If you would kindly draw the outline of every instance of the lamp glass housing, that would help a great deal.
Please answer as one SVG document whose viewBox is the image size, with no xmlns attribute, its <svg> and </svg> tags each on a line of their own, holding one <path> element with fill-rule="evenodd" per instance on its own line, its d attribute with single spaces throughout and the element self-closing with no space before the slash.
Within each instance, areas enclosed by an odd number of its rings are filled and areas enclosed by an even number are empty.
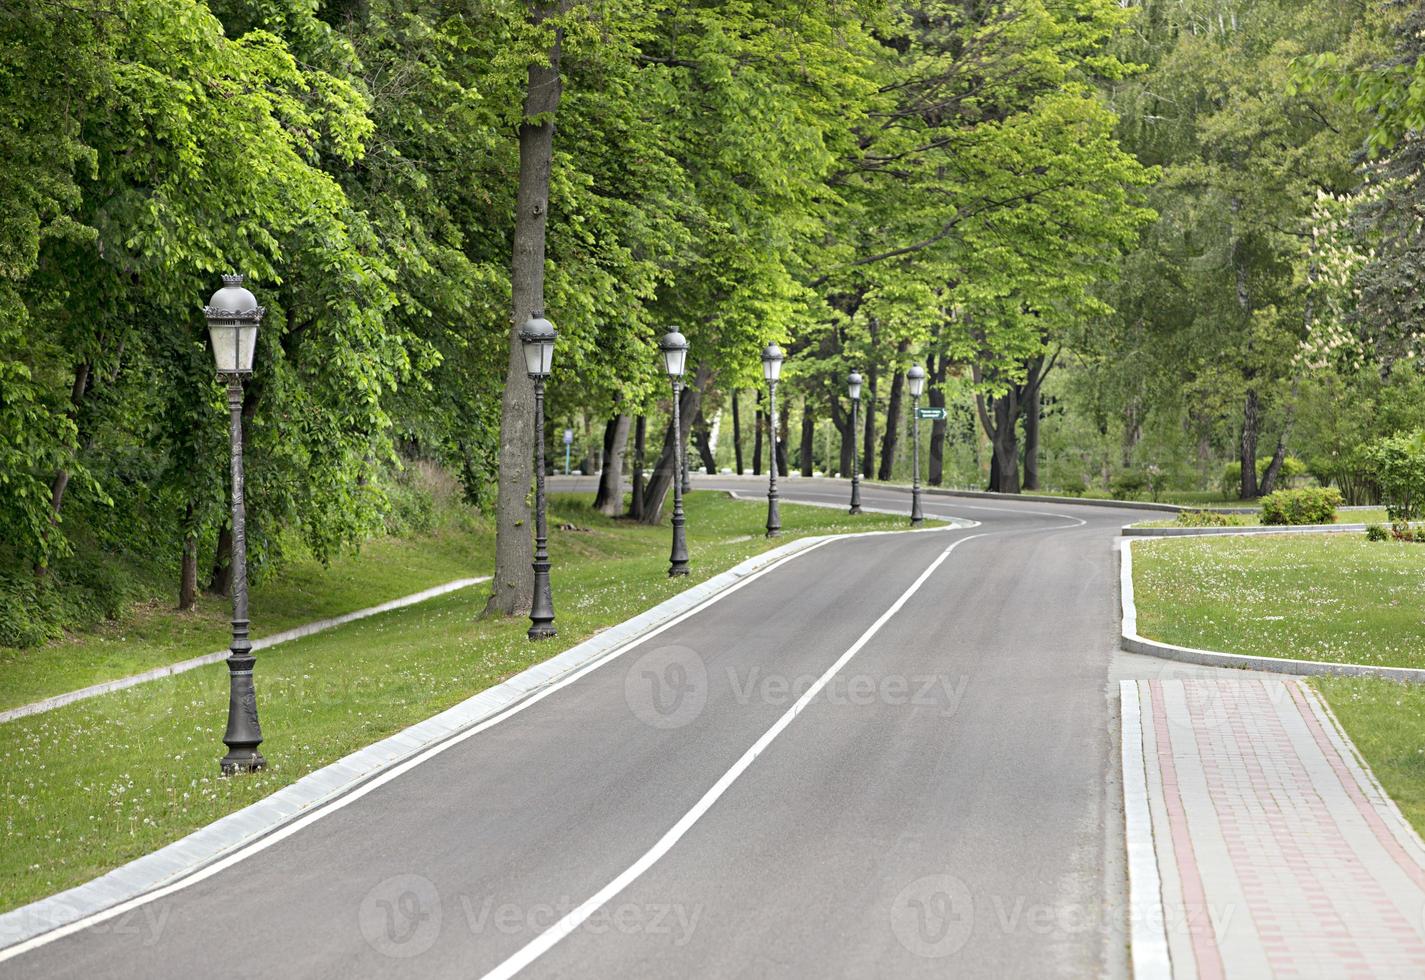
<svg viewBox="0 0 1425 980">
<path fill-rule="evenodd" d="M 531 378 L 546 378 L 551 372 L 554 347 L 557 334 L 552 324 L 543 317 L 542 313 L 536 313 L 532 318 L 524 323 L 519 332 L 523 347 L 527 372 Z"/>
<path fill-rule="evenodd" d="M 783 351 L 774 343 L 767 345 L 762 354 L 762 361 L 764 372 L 764 378 L 769 382 L 776 382 L 779 378 L 784 357 Z"/>
<path fill-rule="evenodd" d="M 854 401 L 860 399 L 863 385 L 863 380 L 861 375 L 857 372 L 852 371 L 848 377 L 847 382 L 849 397 Z"/>
<path fill-rule="evenodd" d="M 925 371 L 918 365 L 911 368 L 907 374 L 907 378 L 910 394 L 914 397 L 918 398 L 923 394 L 925 383 Z"/>
<path fill-rule="evenodd" d="M 252 373 L 258 327 L 265 312 L 251 292 L 243 286 L 244 276 L 236 274 L 222 275 L 223 287 L 213 294 L 204 310 L 218 374 L 241 376 Z"/>
<path fill-rule="evenodd" d="M 258 321 L 254 318 L 210 318 L 208 324 L 209 334 L 218 373 L 226 375 L 246 375 L 252 372 L 258 328 Z"/>
<path fill-rule="evenodd" d="M 677 378 L 682 377 L 685 371 L 687 354 L 690 346 L 685 337 L 679 332 L 671 329 L 661 340 L 659 346 L 664 359 L 666 372 L 670 378 Z"/>
</svg>

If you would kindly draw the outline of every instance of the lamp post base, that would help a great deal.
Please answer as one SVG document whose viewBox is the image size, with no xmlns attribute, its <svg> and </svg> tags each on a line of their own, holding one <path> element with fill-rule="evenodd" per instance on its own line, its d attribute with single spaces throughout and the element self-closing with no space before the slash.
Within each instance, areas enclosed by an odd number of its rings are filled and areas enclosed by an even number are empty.
<svg viewBox="0 0 1425 980">
<path fill-rule="evenodd" d="M 920 525 L 924 522 L 924 518 L 921 505 L 920 491 L 917 489 L 913 491 L 913 498 L 912 509 L 910 517 L 910 522 L 912 526 Z"/>
<path fill-rule="evenodd" d="M 547 623 L 543 624 L 535 624 L 530 627 L 527 632 L 528 638 L 533 641 L 549 638 L 557 636 L 557 630 L 552 623 Z"/>
<path fill-rule="evenodd" d="M 265 769 L 267 764 L 265 758 L 255 749 L 232 750 L 220 762 L 220 771 L 223 776 L 231 776 L 240 773 L 250 773 Z"/>
</svg>

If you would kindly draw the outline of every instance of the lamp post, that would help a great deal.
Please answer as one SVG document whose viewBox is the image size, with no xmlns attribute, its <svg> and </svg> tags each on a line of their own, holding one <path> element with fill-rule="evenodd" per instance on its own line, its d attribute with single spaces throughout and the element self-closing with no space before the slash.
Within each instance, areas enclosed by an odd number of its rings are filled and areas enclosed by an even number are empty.
<svg viewBox="0 0 1425 980">
<path fill-rule="evenodd" d="M 863 381 L 862 376 L 853 370 L 847 377 L 848 392 L 852 404 L 851 423 L 851 445 L 853 450 L 851 484 L 850 514 L 854 515 L 862 512 L 860 496 L 860 477 L 857 448 L 858 411 Z"/>
<path fill-rule="evenodd" d="M 912 423 L 913 427 L 913 475 L 911 525 L 923 524 L 924 518 L 921 505 L 921 492 L 919 474 L 919 400 L 924 390 L 925 382 L 925 373 L 923 368 L 914 364 L 907 373 L 907 382 L 913 401 Z"/>
<path fill-rule="evenodd" d="M 686 539 L 686 523 L 683 506 L 684 483 L 686 479 L 686 471 L 683 467 L 687 455 L 680 425 L 680 397 L 689 343 L 678 330 L 670 330 L 660 341 L 659 346 L 672 387 L 672 409 L 673 443 L 675 451 L 673 485 L 672 543 L 668 575 L 672 577 L 689 574 L 689 557 Z"/>
<path fill-rule="evenodd" d="M 775 392 L 785 354 L 774 342 L 767 345 L 762 354 L 764 377 L 768 384 L 769 392 L 768 426 L 769 432 L 769 471 L 768 514 L 766 528 L 767 537 L 779 536 L 780 530 L 780 520 L 778 508 L 777 473 L 777 418 Z"/>
<path fill-rule="evenodd" d="M 519 333 L 523 346 L 528 376 L 533 383 L 535 412 L 536 535 L 533 567 L 534 585 L 530 615 L 531 625 L 527 633 L 531 641 L 556 636 L 549 574 L 550 564 L 547 549 L 547 532 L 545 486 L 544 429 L 544 385 L 551 369 L 553 351 L 557 333 L 552 324 L 544 318 L 542 311 L 536 311 L 521 327 Z"/>
<path fill-rule="evenodd" d="M 258 327 L 265 311 L 243 284 L 242 275 L 223 275 L 223 287 L 215 292 L 204 309 L 219 378 L 226 380 L 230 422 L 231 516 L 232 531 L 231 550 L 233 613 L 230 652 L 227 662 L 229 670 L 230 696 L 226 729 L 223 740 L 229 750 L 219 763 L 222 775 L 258 771 L 267 765 L 258 748 L 263 740 L 258 718 L 253 672 L 255 661 L 249 636 L 248 602 L 245 539 L 244 476 L 242 450 L 243 378 L 251 374 Z"/>
</svg>

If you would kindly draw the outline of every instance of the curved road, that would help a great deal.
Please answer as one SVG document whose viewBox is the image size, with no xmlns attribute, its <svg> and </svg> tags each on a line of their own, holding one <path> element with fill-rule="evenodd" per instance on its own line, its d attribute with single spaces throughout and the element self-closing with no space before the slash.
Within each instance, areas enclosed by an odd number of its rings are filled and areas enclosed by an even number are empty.
<svg viewBox="0 0 1425 980">
<path fill-rule="evenodd" d="M 244 861 L 115 921 L 58 939 L 6 962 L 0 972 L 13 977 L 369 976 L 712 976 L 1105 975 L 1126 971 L 1122 822 L 1117 783 L 1117 587 L 1112 541 L 1121 525 L 1144 516 L 1125 509 L 927 496 L 926 512 L 979 520 L 980 527 L 836 540 L 789 560 L 535 704 Z M 844 481 L 783 480 L 784 501 L 844 502 Z M 906 509 L 908 491 L 866 487 L 866 506 Z M 754 480 L 701 478 L 695 486 L 762 493 Z"/>
</svg>

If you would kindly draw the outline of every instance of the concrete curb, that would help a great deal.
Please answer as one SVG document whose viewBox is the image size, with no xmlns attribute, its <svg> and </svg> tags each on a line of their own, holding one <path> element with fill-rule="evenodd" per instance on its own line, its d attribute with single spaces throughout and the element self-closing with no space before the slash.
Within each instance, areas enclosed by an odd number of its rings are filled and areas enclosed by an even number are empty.
<svg viewBox="0 0 1425 980">
<path fill-rule="evenodd" d="M 311 773 L 271 795 L 162 848 L 84 884 L 0 915 L 0 962 L 22 952 L 21 945 L 94 916 L 99 916 L 155 891 L 180 887 L 184 880 L 220 862 L 238 860 L 243 849 L 328 806 L 398 766 L 419 763 L 419 757 L 580 670 L 630 648 L 660 626 L 713 600 L 743 579 L 819 545 L 850 538 L 897 534 L 934 533 L 962 528 L 966 521 L 948 518 L 936 526 L 907 530 L 885 530 L 814 536 L 797 539 L 749 559 L 674 597 L 438 714 Z"/>
<path fill-rule="evenodd" d="M 1166 920 L 1162 904 L 1162 885 L 1158 867 L 1149 803 L 1139 691 L 1137 681 L 1123 680 L 1120 684 L 1121 759 L 1124 801 L 1129 909 L 1131 971 L 1134 978 L 1170 978 L 1172 974 L 1170 954 L 1165 926 Z"/>
<path fill-rule="evenodd" d="M 1125 536 L 1140 537 L 1167 537 L 1276 534 L 1337 532 L 1365 532 L 1367 524 L 1330 524 L 1322 525 L 1208 527 L 1193 528 L 1185 527 L 1142 527 L 1131 525 L 1124 526 L 1121 533 Z"/>
<path fill-rule="evenodd" d="M 1245 655 L 1184 647 L 1143 638 L 1137 631 L 1137 618 L 1132 575 L 1132 538 L 1120 538 L 1118 545 L 1120 560 L 1121 622 L 1120 647 L 1127 651 L 1165 659 L 1205 666 L 1246 669 L 1302 676 L 1361 676 L 1376 677 L 1402 682 L 1425 683 L 1425 669 L 1388 667 L 1360 664 L 1347 664 Z"/>
<path fill-rule="evenodd" d="M 1027 502 L 1025 501 L 1139 510 L 1150 510 L 1176 513 L 1185 510 L 1199 510 L 1205 508 L 1154 502 L 1029 494 L 1011 494 L 985 491 L 963 490 L 932 487 L 921 487 L 922 493 L 929 495 Z M 863 486 L 909 489 L 903 484 L 868 480 L 863 482 Z"/>
<path fill-rule="evenodd" d="M 924 520 L 928 522 L 949 523 L 962 528 L 969 528 L 981 526 L 981 522 L 970 519 L 926 514 Z M 784 502 L 802 506 L 807 506 L 838 510 L 850 517 L 855 516 L 849 514 L 849 504 L 836 504 L 828 502 L 817 502 L 801 500 L 789 500 Z M 902 517 L 909 520 L 908 511 L 868 506 L 862 506 L 861 512 Z M 761 495 L 750 495 L 738 490 L 721 490 L 732 499 L 747 502 L 766 499 Z"/>
<path fill-rule="evenodd" d="M 186 672 L 196 668 L 223 661 L 228 657 L 229 651 L 225 649 L 197 657 L 54 696 L 0 712 L 0 724 L 45 712 L 96 696 L 129 688 L 150 681 Z M 252 649 L 257 651 L 382 613 L 406 607 L 476 584 L 489 581 L 490 575 L 456 580 L 387 602 L 338 616 L 316 621 L 253 640 Z"/>
</svg>

